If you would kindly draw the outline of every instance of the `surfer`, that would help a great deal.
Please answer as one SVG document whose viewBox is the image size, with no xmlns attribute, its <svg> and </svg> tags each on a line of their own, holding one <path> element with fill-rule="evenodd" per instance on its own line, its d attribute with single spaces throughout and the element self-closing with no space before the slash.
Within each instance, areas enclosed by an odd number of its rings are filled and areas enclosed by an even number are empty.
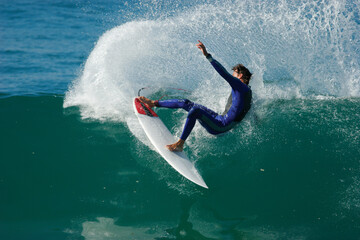
<svg viewBox="0 0 360 240">
<path fill-rule="evenodd" d="M 197 120 L 209 133 L 214 135 L 226 132 L 230 130 L 245 117 L 251 106 L 252 92 L 248 85 L 252 75 L 248 69 L 241 64 L 237 64 L 232 69 L 234 74 L 231 74 L 207 52 L 205 45 L 200 40 L 196 45 L 202 52 L 214 68 L 230 85 L 232 89 L 231 94 L 228 99 L 227 105 L 223 114 L 219 114 L 199 104 L 193 102 L 187 99 L 158 100 L 154 101 L 144 97 L 140 97 L 140 100 L 145 103 L 150 107 L 181 108 L 187 111 L 188 113 L 187 119 L 180 139 L 176 143 L 165 146 L 171 151 L 182 151 L 186 140 L 193 128 Z"/>
</svg>

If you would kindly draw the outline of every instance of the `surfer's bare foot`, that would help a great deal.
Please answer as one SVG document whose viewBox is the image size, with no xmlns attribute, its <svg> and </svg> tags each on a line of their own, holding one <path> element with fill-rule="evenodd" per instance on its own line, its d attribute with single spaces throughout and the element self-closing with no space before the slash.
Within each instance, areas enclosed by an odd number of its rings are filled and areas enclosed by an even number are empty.
<svg viewBox="0 0 360 240">
<path fill-rule="evenodd" d="M 175 143 L 170 145 L 166 145 L 166 148 L 169 148 L 167 149 L 173 152 L 179 152 L 183 151 L 183 149 L 185 141 L 181 139 L 180 139 Z"/>
<path fill-rule="evenodd" d="M 151 100 L 145 97 L 141 96 L 140 98 L 139 96 L 140 101 L 141 101 L 146 104 L 151 108 L 153 108 L 155 105 L 155 101 L 153 100 Z"/>
</svg>

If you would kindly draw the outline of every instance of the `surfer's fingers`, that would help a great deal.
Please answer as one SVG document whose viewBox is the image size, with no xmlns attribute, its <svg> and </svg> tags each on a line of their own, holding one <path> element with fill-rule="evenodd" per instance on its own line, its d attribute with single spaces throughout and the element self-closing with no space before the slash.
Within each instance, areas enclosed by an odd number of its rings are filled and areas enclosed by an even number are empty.
<svg viewBox="0 0 360 240">
<path fill-rule="evenodd" d="M 205 46 L 200 40 L 197 41 L 200 43 L 196 44 L 202 47 L 206 47 Z"/>
<path fill-rule="evenodd" d="M 198 44 L 196 45 L 200 50 L 204 50 L 205 49 L 204 45 Z"/>
</svg>

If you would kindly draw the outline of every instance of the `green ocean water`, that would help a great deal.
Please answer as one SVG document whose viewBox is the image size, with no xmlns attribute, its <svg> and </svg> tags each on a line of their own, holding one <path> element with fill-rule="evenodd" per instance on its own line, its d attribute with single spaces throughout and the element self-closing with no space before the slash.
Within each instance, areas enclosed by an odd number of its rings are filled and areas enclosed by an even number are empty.
<svg viewBox="0 0 360 240">
<path fill-rule="evenodd" d="M 155 152 L 138 140 L 122 122 L 81 119 L 78 107 L 63 108 L 63 95 L 1 97 L 0 102 L 1 119 L 0 152 L 0 239 L 360 239 L 360 192 L 359 188 L 360 154 L 360 102 L 358 98 L 270 100 L 262 103 L 232 132 L 220 137 L 190 138 L 186 151 L 209 186 L 208 190 L 199 187 L 180 176 Z M 174 132 L 173 126 L 183 124 L 176 120 L 184 114 L 161 108 L 158 112 L 165 123 Z M 205 134 L 199 129 L 197 134 Z"/>
</svg>

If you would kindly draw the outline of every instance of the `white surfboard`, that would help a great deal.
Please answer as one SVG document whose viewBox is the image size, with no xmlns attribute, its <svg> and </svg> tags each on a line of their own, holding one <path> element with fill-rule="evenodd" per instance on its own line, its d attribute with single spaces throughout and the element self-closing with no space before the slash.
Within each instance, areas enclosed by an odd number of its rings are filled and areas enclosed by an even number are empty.
<svg viewBox="0 0 360 240">
<path fill-rule="evenodd" d="M 205 188 L 209 188 L 208 187 L 196 169 L 194 165 L 188 158 L 184 152 L 172 152 L 168 150 L 165 146 L 173 143 L 177 141 L 164 124 L 155 112 L 147 105 L 143 103 L 137 98 L 135 98 L 133 104 L 135 112 L 138 118 L 141 125 L 150 141 L 154 146 L 160 155 L 176 170 L 182 175 L 186 178 L 195 183 Z"/>
</svg>

